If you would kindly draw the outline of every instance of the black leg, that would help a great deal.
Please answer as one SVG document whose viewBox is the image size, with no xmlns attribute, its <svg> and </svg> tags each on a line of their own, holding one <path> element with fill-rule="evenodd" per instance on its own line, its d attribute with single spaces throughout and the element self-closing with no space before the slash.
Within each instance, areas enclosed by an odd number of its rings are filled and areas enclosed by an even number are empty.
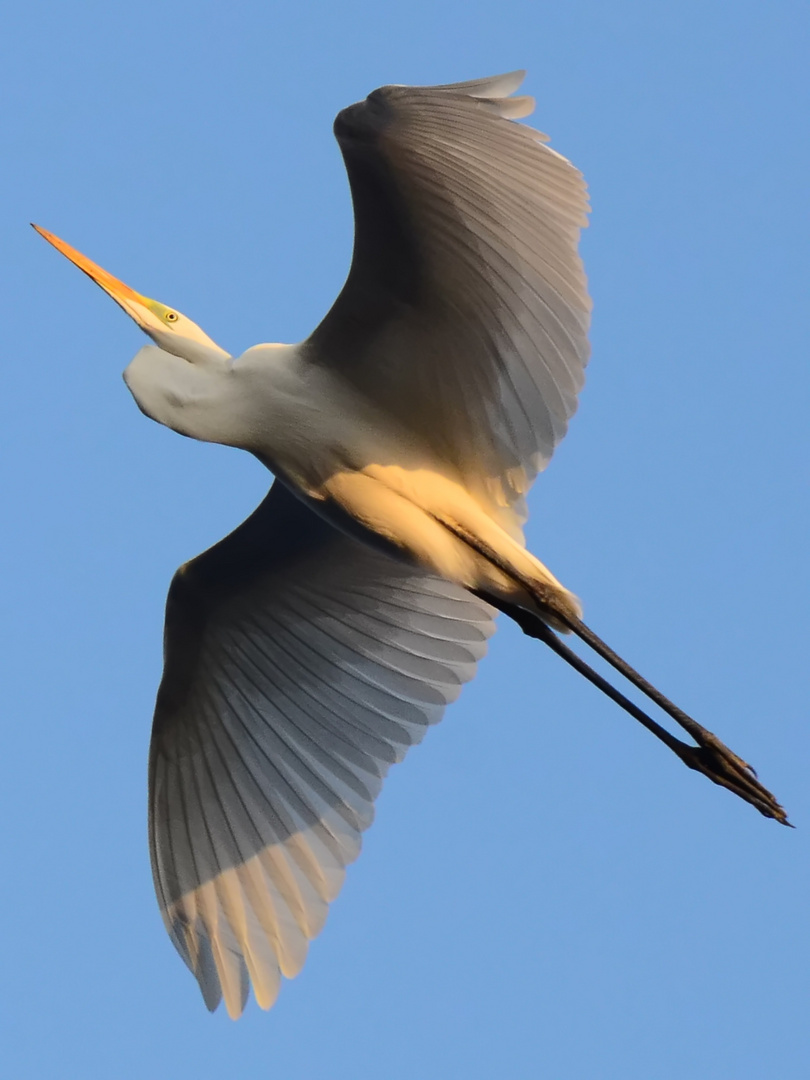
<svg viewBox="0 0 810 1080">
<path fill-rule="evenodd" d="M 712 733 L 700 725 L 671 702 L 611 649 L 580 620 L 555 612 L 555 617 L 566 625 L 589 646 L 674 719 L 689 733 L 698 745 L 693 747 L 676 738 L 609 683 L 566 645 L 542 619 L 523 608 L 484 596 L 485 600 L 493 604 L 515 621 L 527 635 L 542 641 L 576 670 L 625 710 L 666 745 L 690 768 L 702 773 L 715 783 L 728 789 L 752 805 L 764 815 L 786 825 L 790 825 L 785 811 L 774 797 L 757 779 L 754 770 L 728 748 Z"/>
</svg>

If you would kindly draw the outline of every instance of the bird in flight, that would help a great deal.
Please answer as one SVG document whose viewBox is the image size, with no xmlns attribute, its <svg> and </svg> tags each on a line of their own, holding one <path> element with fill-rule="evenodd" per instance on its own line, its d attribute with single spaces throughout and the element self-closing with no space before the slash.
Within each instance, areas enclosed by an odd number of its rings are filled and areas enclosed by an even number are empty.
<svg viewBox="0 0 810 1080">
<path fill-rule="evenodd" d="M 599 687 L 692 767 L 785 825 L 786 813 L 747 764 L 643 679 L 582 623 L 580 603 L 523 544 L 524 496 L 568 428 L 587 361 L 590 302 L 577 246 L 588 208 L 582 175 L 536 131 L 516 121 L 533 111 L 533 99 L 514 95 L 524 76 L 518 73 L 434 87 L 386 86 L 338 114 L 334 129 L 347 168 L 355 216 L 354 251 L 346 284 L 320 325 L 300 345 L 260 344 L 232 357 L 183 314 L 134 291 L 51 233 L 34 228 L 111 296 L 152 339 L 125 369 L 125 382 L 144 414 L 184 435 L 243 448 L 256 456 L 276 478 L 262 504 L 232 534 L 176 571 L 166 603 L 164 670 L 156 701 L 149 761 L 149 835 L 155 888 L 167 930 L 213 1011 L 223 997 L 230 1016 L 240 1016 L 251 985 L 262 1009 L 273 1005 L 282 975 L 296 975 L 359 848 L 385 774 L 423 736 L 474 673 L 500 610 Z M 608 682 L 564 643 L 559 633 L 577 635 L 681 726 L 695 743 L 683 743 Z"/>
</svg>

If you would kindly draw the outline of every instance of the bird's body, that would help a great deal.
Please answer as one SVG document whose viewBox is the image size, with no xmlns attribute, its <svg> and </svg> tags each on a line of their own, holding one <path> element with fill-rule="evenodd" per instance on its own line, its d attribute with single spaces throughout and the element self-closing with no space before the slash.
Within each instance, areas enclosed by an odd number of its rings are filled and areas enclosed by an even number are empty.
<svg viewBox="0 0 810 1080">
<path fill-rule="evenodd" d="M 187 436 L 238 446 L 256 455 L 321 517 L 372 542 L 381 541 L 393 556 L 409 560 L 464 587 L 532 607 L 532 595 L 520 582 L 557 589 L 560 600 L 578 614 L 577 602 L 518 540 L 508 534 L 468 490 L 449 464 L 441 461 L 423 441 L 327 368 L 312 364 L 306 357 L 306 346 L 268 344 L 253 347 L 238 358 L 212 355 L 190 383 L 185 369 L 176 380 L 162 350 L 146 345 L 123 375 L 142 409 L 152 418 Z M 460 531 L 496 552 L 511 571 L 508 575 L 457 535 Z M 155 395 L 154 371 L 161 371 L 160 393 Z"/>
<path fill-rule="evenodd" d="M 358 848 L 383 777 L 473 676 L 499 608 L 596 682 L 689 764 L 781 821 L 785 813 L 739 758 L 641 679 L 582 624 L 578 601 L 523 544 L 524 495 L 564 434 L 583 381 L 590 303 L 576 246 L 587 208 L 583 178 L 535 132 L 511 121 L 531 111 L 532 99 L 510 97 L 523 77 L 519 73 L 445 87 L 385 87 L 340 113 L 334 127 L 347 165 L 355 211 L 355 247 L 350 275 L 333 308 L 309 338 L 297 345 L 258 345 L 233 358 L 186 317 L 131 290 L 51 234 L 40 232 L 103 287 L 153 338 L 124 372 L 128 387 L 145 414 L 187 436 L 237 446 L 257 456 L 278 479 L 262 504 L 233 534 L 177 571 L 167 602 L 164 675 L 157 700 L 150 757 L 150 842 L 156 889 L 168 931 L 213 1009 L 223 995 L 231 1016 L 241 1013 L 251 981 L 258 1001 L 268 1008 L 278 992 L 279 974 L 295 975 Z M 580 635 L 696 738 L 697 748 L 682 744 L 601 679 L 558 640 L 551 627 Z"/>
</svg>

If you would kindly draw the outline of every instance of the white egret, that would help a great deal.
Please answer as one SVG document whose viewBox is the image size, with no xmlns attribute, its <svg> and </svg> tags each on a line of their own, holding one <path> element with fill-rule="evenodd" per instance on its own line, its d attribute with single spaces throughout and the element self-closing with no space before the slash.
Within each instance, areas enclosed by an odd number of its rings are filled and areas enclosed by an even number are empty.
<svg viewBox="0 0 810 1080">
<path fill-rule="evenodd" d="M 281 976 L 295 976 L 372 818 L 373 802 L 389 766 L 402 758 L 476 670 L 499 609 L 566 659 L 646 726 L 684 761 L 782 823 L 786 814 L 745 763 L 642 679 L 581 622 L 579 602 L 523 544 L 524 496 L 565 432 L 584 378 L 590 303 L 576 243 L 587 216 L 586 188 L 580 173 L 537 132 L 514 121 L 532 112 L 532 98 L 514 97 L 522 72 L 436 88 L 387 86 L 338 114 L 334 129 L 348 169 L 355 214 L 355 245 L 348 279 L 333 307 L 311 336 L 299 345 L 264 344 L 233 358 L 185 316 L 132 290 L 44 229 L 37 230 L 103 288 L 155 342 L 138 353 L 123 376 L 142 412 L 186 436 L 243 447 L 264 462 L 277 479 L 256 512 L 220 543 L 179 569 L 170 588 L 166 613 L 164 674 L 157 697 L 149 765 L 149 830 L 155 887 L 168 932 L 213 1010 L 223 996 L 230 1016 L 241 1014 L 251 982 L 260 1007 L 274 1003 Z M 698 745 L 680 742 L 592 670 L 559 639 L 554 629 L 578 635 L 680 724 Z"/>
</svg>

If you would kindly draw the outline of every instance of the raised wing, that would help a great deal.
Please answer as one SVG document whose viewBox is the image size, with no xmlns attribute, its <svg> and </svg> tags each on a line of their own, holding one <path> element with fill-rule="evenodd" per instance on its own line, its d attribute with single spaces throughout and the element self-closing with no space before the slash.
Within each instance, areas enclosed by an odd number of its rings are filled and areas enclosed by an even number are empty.
<svg viewBox="0 0 810 1080">
<path fill-rule="evenodd" d="M 291 978 L 302 968 L 309 940 L 319 932 L 373 814 L 373 803 L 389 766 L 403 758 L 473 674 L 494 628 L 492 609 L 457 586 L 400 563 L 335 531 L 277 482 L 255 513 L 226 539 L 179 570 L 170 589 L 166 612 L 165 669 L 157 700 L 150 758 L 150 844 L 156 892 L 170 937 L 199 982 L 207 1006 L 214 1010 L 223 995 L 230 1015 L 240 1015 L 251 981 L 258 1004 L 269 1009 L 278 993 L 280 972 Z"/>
<path fill-rule="evenodd" d="M 522 497 L 565 433 L 585 376 L 590 303 L 577 245 L 588 207 L 582 175 L 565 159 L 543 144 L 547 137 L 510 119 L 531 113 L 534 99 L 507 97 L 521 84 L 523 72 L 480 81 L 433 87 L 384 87 L 339 114 L 334 127 L 348 171 L 355 213 L 354 252 L 349 276 L 338 300 L 307 343 L 311 362 L 330 366 L 413 431 L 460 474 L 466 484 L 514 534 L 525 515 Z"/>
</svg>

